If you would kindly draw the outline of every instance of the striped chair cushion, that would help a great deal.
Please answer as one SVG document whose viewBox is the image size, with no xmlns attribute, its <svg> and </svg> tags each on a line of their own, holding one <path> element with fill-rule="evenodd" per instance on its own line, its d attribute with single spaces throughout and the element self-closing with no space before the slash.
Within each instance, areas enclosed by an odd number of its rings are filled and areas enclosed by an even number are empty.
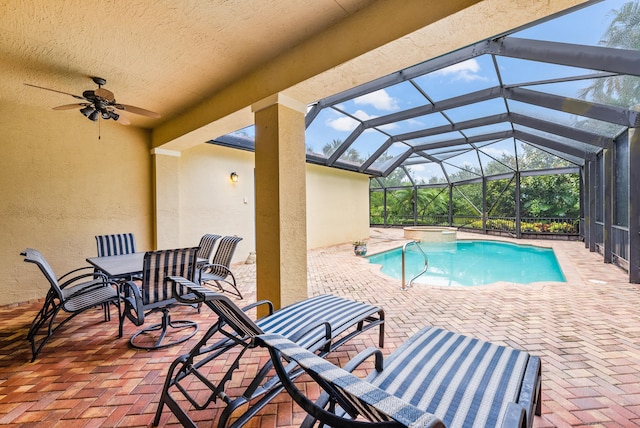
<svg viewBox="0 0 640 428">
<path fill-rule="evenodd" d="M 292 358 L 303 367 L 321 374 L 322 378 L 334 384 L 344 392 L 346 400 L 364 416 L 373 421 L 385 420 L 379 411 L 404 424 L 403 419 L 396 415 L 398 402 L 388 400 L 388 394 L 409 406 L 407 412 L 417 409 L 429 415 L 434 415 L 448 427 L 500 427 L 509 411 L 526 396 L 523 380 L 528 372 L 530 360 L 535 360 L 534 366 L 540 363 L 538 357 L 532 357 L 526 352 L 495 344 L 434 327 L 425 327 L 386 358 L 382 372 L 374 371 L 363 381 L 350 375 L 325 360 L 318 359 L 281 336 L 263 335 L 258 340 Z M 526 408 L 528 403 L 524 403 L 519 409 Z M 392 403 L 389 407 L 381 403 Z M 532 397 L 525 397 L 525 401 Z"/>
<path fill-rule="evenodd" d="M 433 327 L 426 327 L 409 339 L 386 360 L 383 372 L 372 372 L 367 381 L 423 410 L 436 415 L 449 427 L 488 427 L 501 426 L 509 402 L 517 402 L 522 382 L 529 358 L 529 353 Z"/>
<path fill-rule="evenodd" d="M 380 308 L 372 305 L 347 299 L 333 295 L 321 295 L 312 297 L 285 307 L 270 316 L 257 321 L 258 326 L 265 332 L 278 334 L 290 338 L 294 338 L 301 332 L 312 326 L 320 325 L 322 323 L 330 323 L 332 330 L 331 337 L 336 337 L 367 317 L 380 313 Z M 316 342 L 324 337 L 324 330 L 318 327 L 313 333 L 296 342 L 307 349 L 313 349 Z"/>
<path fill-rule="evenodd" d="M 362 416 L 372 422 L 382 422 L 395 421 L 407 427 L 416 428 L 440 426 L 438 418 L 367 382 L 336 366 L 324 359 L 279 335 L 265 334 L 258 337 L 259 344 L 273 348 L 281 354 L 293 360 L 306 370 L 321 378 L 341 393 L 343 399 Z"/>
<path fill-rule="evenodd" d="M 355 325 L 364 321 L 369 317 L 384 318 L 381 309 L 375 306 L 364 303 L 349 300 L 333 295 L 324 295 L 312 297 L 285 307 L 268 316 L 255 321 L 251 320 L 237 305 L 224 295 L 210 289 L 177 276 L 168 277 L 179 287 L 186 288 L 202 298 L 205 304 L 220 316 L 240 335 L 252 337 L 265 333 L 274 333 L 290 338 L 306 348 L 315 350 L 324 344 L 324 324 L 328 323 L 331 327 L 331 338 L 335 338 Z M 312 330 L 298 341 L 297 336 L 309 330 L 310 326 L 323 326 Z M 186 303 L 189 301 L 177 299 Z"/>
</svg>

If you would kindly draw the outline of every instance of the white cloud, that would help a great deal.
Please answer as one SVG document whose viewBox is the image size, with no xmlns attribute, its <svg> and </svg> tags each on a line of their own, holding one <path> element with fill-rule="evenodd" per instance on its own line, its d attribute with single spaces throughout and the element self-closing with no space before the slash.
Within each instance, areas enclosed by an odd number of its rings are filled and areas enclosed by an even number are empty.
<svg viewBox="0 0 640 428">
<path fill-rule="evenodd" d="M 505 149 L 501 149 L 493 147 L 484 147 L 480 150 L 484 153 L 497 158 L 501 157 L 503 155 L 509 155 L 513 156 L 513 152 L 510 153 L 509 151 Z"/>
<path fill-rule="evenodd" d="M 465 61 L 464 61 L 439 70 L 434 72 L 433 75 L 437 75 L 452 76 L 452 81 L 461 80 L 466 81 L 483 80 L 487 79 L 479 74 L 480 66 L 476 59 L 470 59 Z"/>
<path fill-rule="evenodd" d="M 363 120 L 363 121 L 378 117 L 378 116 L 368 114 L 368 113 L 362 110 L 357 110 L 353 115 L 359 119 Z"/>
<path fill-rule="evenodd" d="M 326 124 L 330 127 L 338 131 L 343 131 L 350 132 L 358 125 L 357 121 L 347 116 L 343 116 L 332 120 L 328 120 Z"/>
<path fill-rule="evenodd" d="M 360 123 L 350 117 L 342 116 L 335 119 L 329 120 L 326 122 L 327 126 L 332 128 L 338 131 L 343 131 L 350 132 L 356 128 Z M 363 121 L 379 117 L 375 115 L 371 115 L 363 110 L 358 110 L 352 114 L 353 116 Z M 379 128 L 387 130 L 395 129 L 398 126 L 394 123 L 382 126 Z"/>
<path fill-rule="evenodd" d="M 379 110 L 386 111 L 391 111 L 396 110 L 399 108 L 397 99 L 392 97 L 383 89 L 370 93 L 354 99 L 354 103 L 358 105 L 370 105 Z"/>
</svg>

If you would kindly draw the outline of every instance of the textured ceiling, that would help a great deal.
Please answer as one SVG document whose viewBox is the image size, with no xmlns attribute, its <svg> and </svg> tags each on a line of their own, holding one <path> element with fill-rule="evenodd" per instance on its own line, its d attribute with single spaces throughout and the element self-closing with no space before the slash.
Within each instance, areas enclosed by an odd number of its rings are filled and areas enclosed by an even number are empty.
<svg viewBox="0 0 640 428">
<path fill-rule="evenodd" d="M 150 119 L 129 113 L 133 125 L 151 127 L 196 104 L 261 64 L 370 4 L 374 0 L 310 0 L 282 1 L 264 0 L 249 2 L 240 0 L 212 1 L 193 0 L 167 1 L 131 0 L 127 1 L 45 0 L 30 1 L 0 0 L 0 94 L 3 102 L 51 107 L 78 102 L 69 96 L 24 86 L 28 83 L 79 95 L 85 90 L 96 88 L 89 76 L 99 76 L 108 80 L 105 87 L 114 93 L 117 101 L 155 111 L 162 115 L 161 119 Z"/>
<path fill-rule="evenodd" d="M 170 142 L 196 144 L 246 125 L 250 104 L 282 90 L 304 102 L 310 102 L 427 59 L 467 45 L 579 3 L 585 0 L 557 0 L 553 2 L 532 2 L 528 0 L 450 0 L 446 2 L 418 0 L 388 1 L 362 0 L 148 0 L 0 0 L 0 106 L 30 105 L 47 109 L 79 101 L 67 95 L 30 87 L 27 83 L 79 95 L 85 90 L 97 88 L 89 77 L 98 76 L 107 79 L 105 88 L 113 92 L 118 102 L 158 112 L 163 116 L 157 120 L 128 113 L 133 126 L 153 128 L 152 146 L 158 146 Z M 224 116 L 226 123 L 207 127 Z M 72 110 L 59 112 L 60 116 L 78 114 Z"/>
</svg>

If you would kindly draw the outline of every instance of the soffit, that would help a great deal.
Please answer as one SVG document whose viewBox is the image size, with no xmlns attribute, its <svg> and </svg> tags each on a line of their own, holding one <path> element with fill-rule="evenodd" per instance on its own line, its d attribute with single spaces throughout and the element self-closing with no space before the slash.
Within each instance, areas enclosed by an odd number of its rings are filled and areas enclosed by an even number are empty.
<svg viewBox="0 0 640 428">
<path fill-rule="evenodd" d="M 108 80 L 105 87 L 113 92 L 119 102 L 157 111 L 163 118 L 155 120 L 130 114 L 133 125 L 151 128 L 195 105 L 272 58 L 277 57 L 302 41 L 372 4 L 374 0 L 301 0 L 291 1 L 263 0 L 259 1 L 229 0 L 224 2 L 192 0 L 170 1 L 131 0 L 127 1 L 41 0 L 32 1 L 2 0 L 0 4 L 0 90 L 2 101 L 9 104 L 41 106 L 47 108 L 75 102 L 71 97 L 22 85 L 29 83 L 79 95 L 85 90 L 96 88 L 88 76 L 99 76 Z M 61 120 L 73 112 L 60 112 Z"/>
</svg>

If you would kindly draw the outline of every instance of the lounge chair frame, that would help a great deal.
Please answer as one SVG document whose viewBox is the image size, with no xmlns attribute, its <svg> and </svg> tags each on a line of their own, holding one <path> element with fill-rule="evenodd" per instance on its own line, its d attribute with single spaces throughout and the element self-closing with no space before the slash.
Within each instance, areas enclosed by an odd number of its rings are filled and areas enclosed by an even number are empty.
<svg viewBox="0 0 640 428">
<path fill-rule="evenodd" d="M 35 360 L 52 335 L 77 315 L 91 308 L 102 307 L 104 311 L 104 321 L 110 321 L 109 304 L 117 306 L 119 315 L 121 311 L 121 303 L 118 284 L 110 279 L 104 274 L 94 271 L 93 267 L 88 266 L 75 269 L 57 278 L 52 268 L 40 252 L 27 247 L 21 254 L 26 262 L 36 264 L 50 284 L 43 306 L 34 318 L 26 338 L 31 344 L 32 357 L 31 362 Z M 56 325 L 57 316 L 61 310 L 69 315 Z M 38 336 L 46 325 L 46 332 L 38 344 Z"/>
<path fill-rule="evenodd" d="M 379 327 L 379 347 L 384 346 L 384 311 L 378 307 L 330 295 L 316 296 L 275 311 L 270 301 L 259 301 L 241 309 L 225 295 L 178 277 L 170 277 L 174 282 L 174 287 L 187 287 L 195 296 L 194 300 L 177 299 L 185 303 L 203 303 L 218 315 L 219 319 L 205 334 L 189 353 L 178 357 L 169 368 L 154 421 L 155 426 L 159 424 L 165 403 L 184 427 L 197 427 L 193 421 L 172 395 L 172 391 L 185 397 L 196 410 L 203 410 L 220 398 L 226 405 L 218 422 L 218 427 L 240 427 L 282 391 L 283 387 L 278 377 L 271 372 L 272 366 L 270 360 L 259 369 L 255 378 L 239 397 L 230 397 L 224 388 L 240 365 L 246 352 L 255 347 L 255 337 L 266 332 L 277 332 L 285 335 L 305 348 L 322 356 L 326 355 L 357 335 L 374 327 Z M 236 348 L 240 350 L 231 365 L 225 364 L 225 372 L 218 375 L 216 380 L 211 380 L 207 375 L 207 365 Z M 254 322 L 245 312 L 262 305 L 267 305 L 270 314 Z M 189 392 L 188 387 L 197 382 L 209 389 L 206 398 L 202 399 L 202 388 Z M 246 411 L 240 415 L 234 414 L 234 422 L 227 425 L 233 413 L 239 408 L 248 404 Z M 196 399 L 196 393 L 200 394 L 200 399 Z"/>
<path fill-rule="evenodd" d="M 366 427 L 445 427 L 490 427 L 524 428 L 533 426 L 533 412 L 540 416 L 541 359 L 527 353 L 432 327 L 426 327 L 411 338 L 384 360 L 379 349 L 370 348 L 360 353 L 341 369 L 330 362 L 320 358 L 280 335 L 268 334 L 255 338 L 258 345 L 268 348 L 277 373 L 290 395 L 309 415 L 300 427 L 307 428 L 314 426 L 317 421 L 335 428 Z M 296 387 L 289 372 L 300 365 L 320 386 L 324 392 L 314 403 Z M 375 370 L 364 381 L 350 373 L 370 356 L 375 356 Z"/>
</svg>

